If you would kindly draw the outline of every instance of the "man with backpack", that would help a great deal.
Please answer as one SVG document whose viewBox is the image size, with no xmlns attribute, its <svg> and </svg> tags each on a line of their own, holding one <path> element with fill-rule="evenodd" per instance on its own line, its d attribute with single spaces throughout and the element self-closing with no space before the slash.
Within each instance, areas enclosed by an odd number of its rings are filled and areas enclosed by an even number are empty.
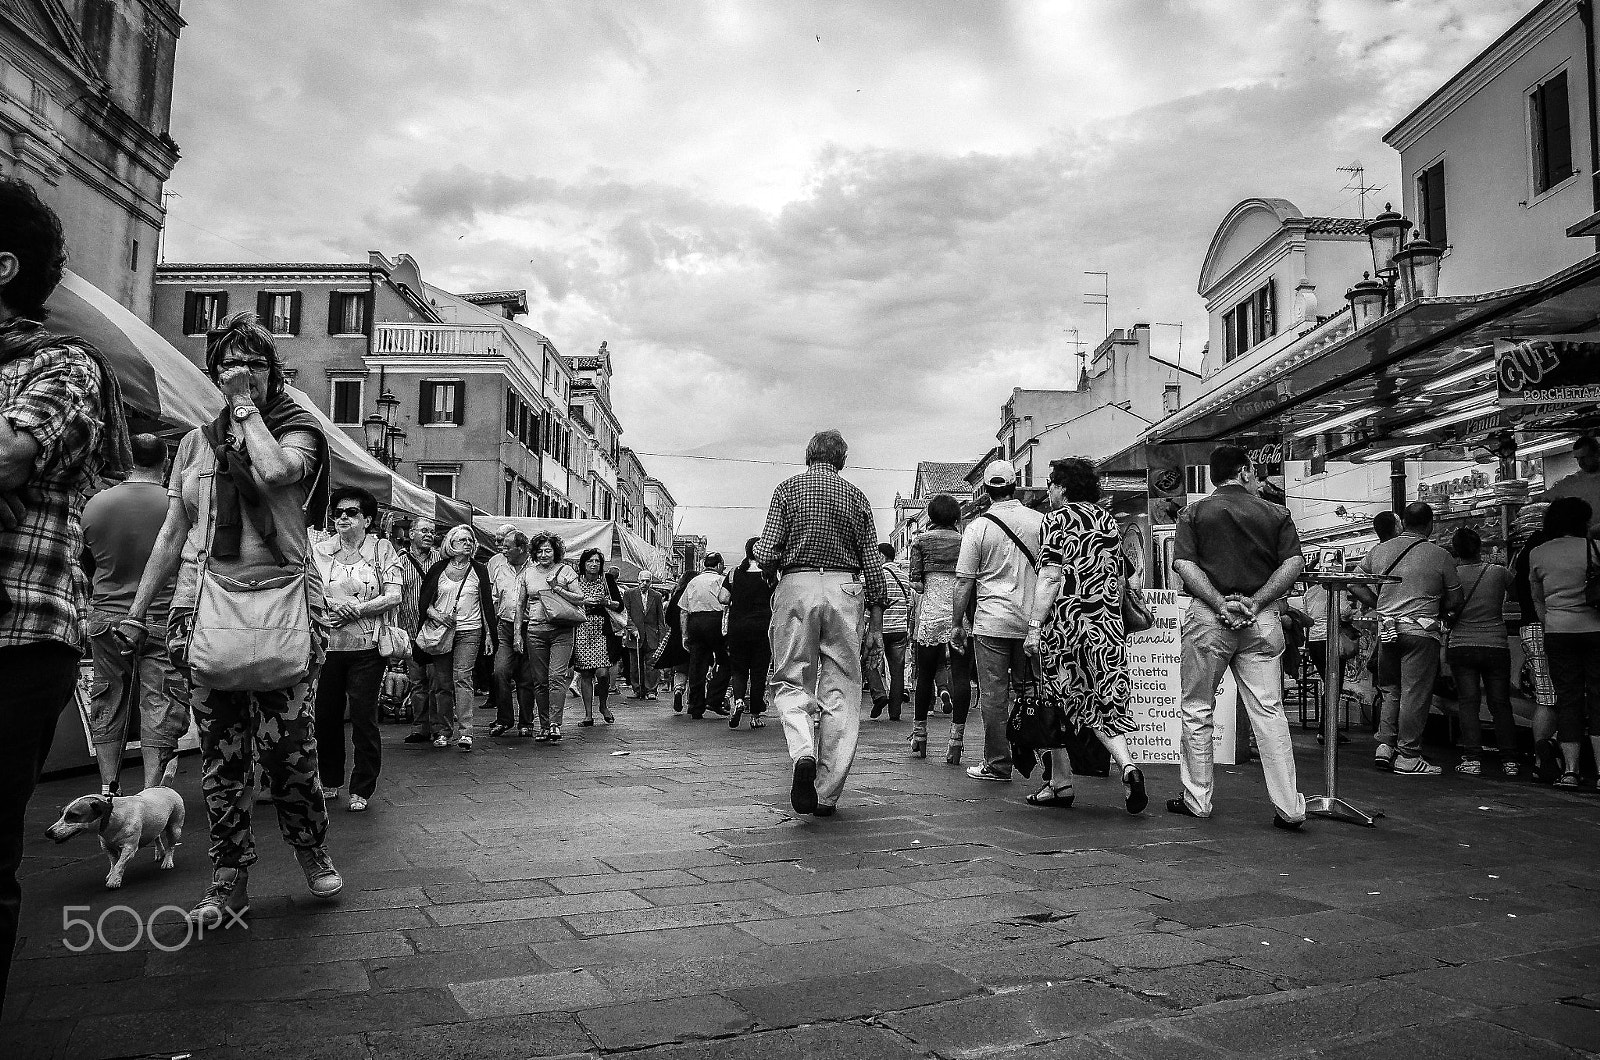
<svg viewBox="0 0 1600 1060">
<path fill-rule="evenodd" d="M 983 488 L 990 502 L 989 510 L 970 522 L 963 534 L 958 560 L 954 607 L 956 627 L 952 639 L 957 648 L 963 647 L 969 634 L 974 637 L 980 713 L 984 728 L 984 763 L 967 769 L 968 776 L 979 781 L 1010 782 L 1012 761 L 1007 728 L 1012 680 L 1028 678 L 1032 663 L 1022 647 L 1030 629 L 1028 615 L 1034 591 L 1042 514 L 1026 507 L 1016 499 L 1017 473 L 1011 462 L 996 459 L 984 471 Z"/>
</svg>

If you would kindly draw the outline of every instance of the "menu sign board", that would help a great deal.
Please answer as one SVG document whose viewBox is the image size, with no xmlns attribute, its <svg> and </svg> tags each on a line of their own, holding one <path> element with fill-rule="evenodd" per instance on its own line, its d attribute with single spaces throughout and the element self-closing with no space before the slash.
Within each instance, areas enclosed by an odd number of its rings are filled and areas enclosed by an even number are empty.
<svg viewBox="0 0 1600 1060">
<path fill-rule="evenodd" d="M 1578 404 L 1600 402 L 1600 332 L 1547 335 L 1514 340 L 1497 339 L 1495 344 L 1500 404 L 1514 406 L 1541 404 Z"/>
</svg>

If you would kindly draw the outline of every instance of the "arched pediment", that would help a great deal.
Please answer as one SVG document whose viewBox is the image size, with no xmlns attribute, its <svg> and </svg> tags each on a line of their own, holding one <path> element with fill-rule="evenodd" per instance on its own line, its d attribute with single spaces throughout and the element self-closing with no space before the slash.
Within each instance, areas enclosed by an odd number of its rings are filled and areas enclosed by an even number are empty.
<svg viewBox="0 0 1600 1060">
<path fill-rule="evenodd" d="M 1290 201 L 1278 198 L 1252 198 L 1240 202 L 1229 211 L 1214 233 L 1201 268 L 1197 290 L 1203 297 L 1232 269 L 1284 228 L 1289 222 L 1306 220 L 1304 214 Z"/>
</svg>

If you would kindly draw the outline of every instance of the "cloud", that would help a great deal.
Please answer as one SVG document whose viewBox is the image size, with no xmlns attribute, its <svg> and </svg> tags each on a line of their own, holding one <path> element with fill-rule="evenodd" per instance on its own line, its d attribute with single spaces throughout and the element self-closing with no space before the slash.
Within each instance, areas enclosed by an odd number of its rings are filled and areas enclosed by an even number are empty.
<svg viewBox="0 0 1600 1060">
<path fill-rule="evenodd" d="M 1201 257 L 1219 219 L 1242 197 L 1282 195 L 1312 213 L 1354 213 L 1336 166 L 1361 157 L 1372 181 L 1395 187 L 1395 160 L 1380 138 L 1389 126 L 1520 14 L 1521 0 L 1486 0 L 1468 12 L 1443 0 L 1305 0 L 1268 5 L 1181 0 L 1099 5 L 870 2 L 835 5 L 672 4 L 396 4 L 374 19 L 370 5 L 338 0 L 313 6 L 273 3 L 197 6 L 181 43 L 173 130 L 184 148 L 169 256 L 176 259 L 362 260 L 368 248 L 413 254 L 430 281 L 458 290 L 528 287 L 532 324 L 570 355 L 609 341 L 618 364 L 614 399 L 635 449 L 795 460 L 813 428 L 836 426 L 852 440 L 852 462 L 910 469 L 918 459 L 974 460 L 990 443 L 1011 387 L 1064 385 L 1072 374 L 1069 328 L 1090 340 L 1102 334 L 1101 310 L 1081 304 L 1087 269 L 1111 273 L 1111 326 L 1182 321 L 1191 359 L 1206 328 L 1194 287 Z M 685 524 L 728 552 L 760 521 L 759 509 L 783 467 L 647 459 L 689 508 Z M 910 474 L 861 474 L 878 505 L 910 486 Z"/>
</svg>

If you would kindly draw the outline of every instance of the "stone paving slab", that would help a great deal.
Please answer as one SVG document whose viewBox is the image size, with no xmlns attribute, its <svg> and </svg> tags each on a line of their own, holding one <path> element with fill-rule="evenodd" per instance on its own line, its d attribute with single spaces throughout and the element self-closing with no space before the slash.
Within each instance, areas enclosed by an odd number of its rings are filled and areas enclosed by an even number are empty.
<svg viewBox="0 0 1600 1060">
<path fill-rule="evenodd" d="M 661 705 L 623 701 L 616 726 L 583 730 L 557 746 L 483 738 L 470 756 L 400 744 L 403 728 L 385 726 L 385 769 L 368 815 L 331 814 L 330 846 L 348 885 L 339 903 L 312 902 L 268 815 L 259 813 L 261 859 L 252 870 L 250 926 L 182 944 L 171 923 L 135 939 L 130 912 L 109 915 L 105 936 L 81 954 L 68 951 L 61 928 L 64 906 L 91 920 L 117 905 L 138 916 L 191 903 L 207 879 L 203 837 L 192 834 L 171 873 L 139 859 L 121 892 L 102 890 L 103 858 L 90 843 L 53 847 L 41 835 L 61 804 L 93 785 L 83 778 L 47 782 L 30 810 L 22 942 L 0 1035 L 0 1058 L 412 1058 L 635 1057 L 658 1060 L 1000 1057 L 1004 1060 L 1121 1060 L 1168 1057 L 1459 1058 L 1600 1056 L 1600 873 L 1596 873 L 1600 799 L 1489 778 L 1398 779 L 1363 769 L 1370 744 L 1358 737 L 1348 752 L 1342 795 L 1390 814 L 1372 831 L 1314 820 L 1300 834 L 1275 831 L 1255 767 L 1220 767 L 1216 816 L 1202 823 L 1159 812 L 1177 782 L 1172 766 L 1147 767 L 1153 809 L 1137 819 L 1122 812 L 1118 785 L 1085 779 L 1073 811 L 1041 812 L 1020 803 L 1031 784 L 975 785 L 957 767 L 904 756 L 905 723 L 864 722 L 858 767 L 835 819 L 795 818 L 787 804 L 787 758 L 780 731 L 691 724 Z M 185 756 L 177 785 L 198 821 L 197 762 Z M 1317 745 L 1302 737 L 1297 750 L 1304 785 L 1319 785 Z"/>
</svg>

